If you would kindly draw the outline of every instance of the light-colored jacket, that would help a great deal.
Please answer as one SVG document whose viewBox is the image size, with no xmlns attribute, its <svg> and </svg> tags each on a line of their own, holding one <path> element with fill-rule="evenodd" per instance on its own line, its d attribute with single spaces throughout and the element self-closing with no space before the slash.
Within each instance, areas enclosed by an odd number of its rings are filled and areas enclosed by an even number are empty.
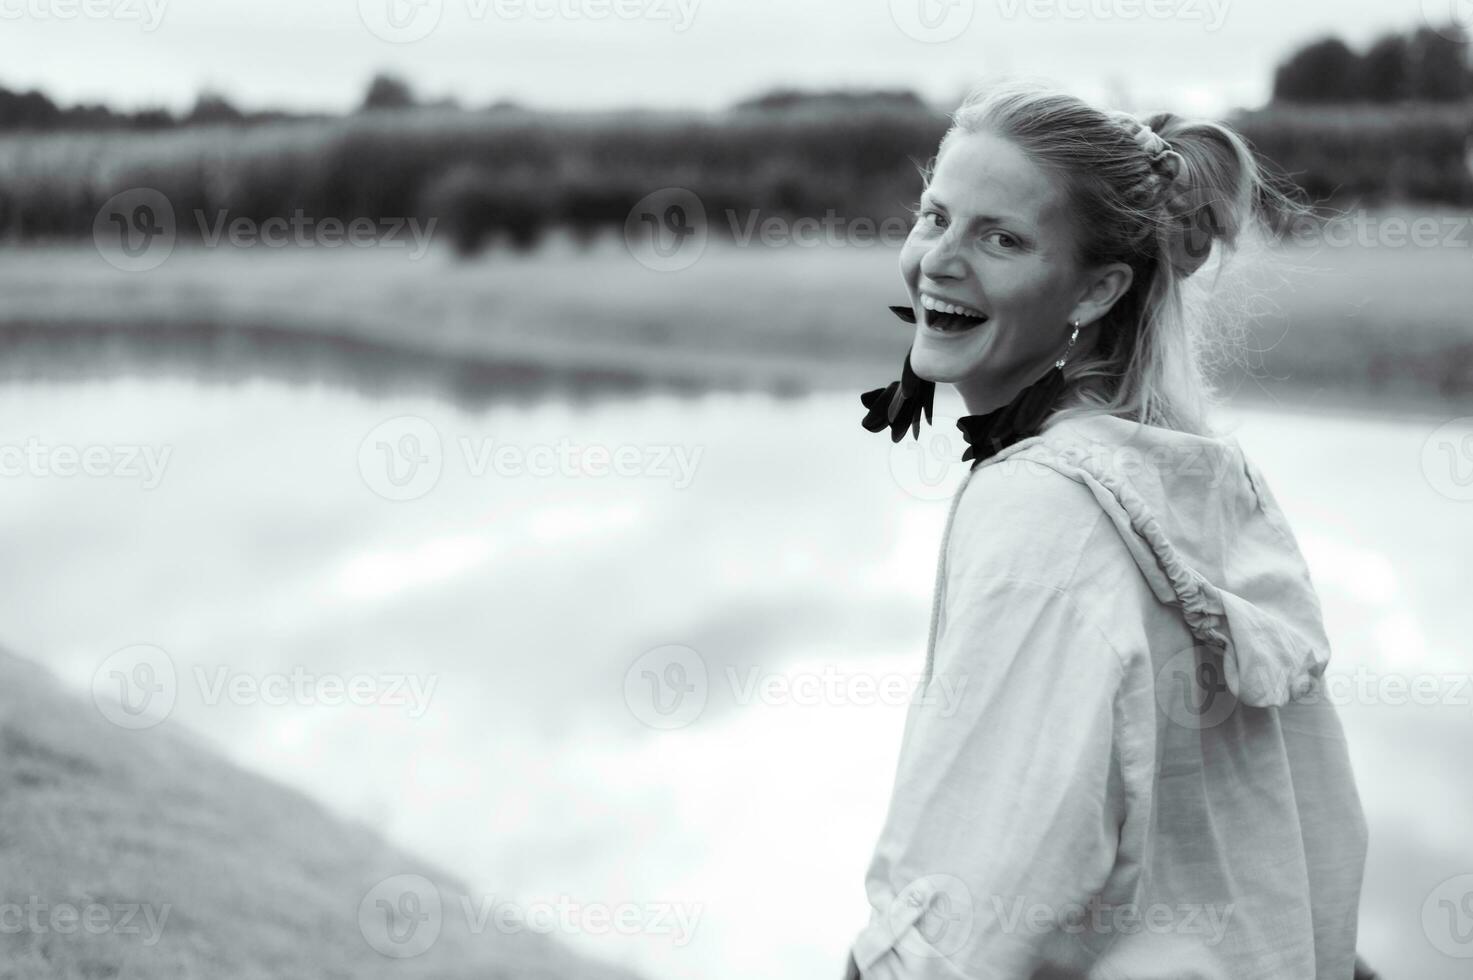
<svg viewBox="0 0 1473 980">
<path fill-rule="evenodd" d="M 909 709 L 889 811 L 865 880 L 872 918 L 852 943 L 850 967 L 866 978 L 976 980 L 1078 977 L 1105 980 L 1351 980 L 1367 831 L 1340 723 L 1321 676 L 1331 655 L 1314 586 L 1294 536 L 1266 482 L 1233 437 L 1203 438 L 1105 415 L 1061 420 L 971 469 L 952 501 L 938 569 L 924 687 Z"/>
</svg>

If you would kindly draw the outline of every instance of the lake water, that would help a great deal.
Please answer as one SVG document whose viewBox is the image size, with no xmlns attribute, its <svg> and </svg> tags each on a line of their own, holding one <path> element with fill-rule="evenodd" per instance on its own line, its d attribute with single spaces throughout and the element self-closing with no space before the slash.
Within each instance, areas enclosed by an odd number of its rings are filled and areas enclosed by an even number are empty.
<svg viewBox="0 0 1473 980">
<path fill-rule="evenodd" d="M 194 730 L 242 765 L 299 788 L 345 816 L 361 819 L 468 882 L 475 901 L 566 902 L 634 917 L 641 930 L 567 930 L 563 939 L 659 980 L 839 977 L 847 942 L 868 916 L 861 882 L 888 797 L 908 691 L 922 668 L 937 549 L 958 466 L 918 471 L 914 451 L 863 431 L 856 394 L 775 400 L 763 395 L 643 396 L 579 405 L 543 400 L 471 410 L 429 397 L 371 398 L 328 386 L 115 379 L 0 387 L 0 536 L 9 576 L 0 598 L 0 644 L 44 662 L 85 694 L 109 655 L 140 644 L 165 652 L 179 682 L 166 723 Z M 1473 552 L 1473 501 L 1462 500 L 1473 443 L 1473 419 L 1435 433 L 1445 419 L 1349 417 L 1242 408 L 1230 413 L 1239 439 L 1268 477 L 1304 548 L 1323 601 L 1338 671 L 1468 673 L 1467 556 Z M 1473 707 L 1381 704 L 1342 707 L 1372 834 L 1360 949 L 1389 976 L 1456 977 L 1463 966 L 1429 939 L 1423 901 L 1442 880 L 1473 871 L 1466 758 L 1473 745 Z M 695 651 L 709 678 L 699 714 L 680 718 L 639 697 L 671 645 Z M 288 676 L 361 682 L 390 704 L 275 704 L 249 690 Z M 66 475 L 67 446 L 91 462 L 94 475 Z M 960 407 L 938 397 L 942 433 Z"/>
</svg>

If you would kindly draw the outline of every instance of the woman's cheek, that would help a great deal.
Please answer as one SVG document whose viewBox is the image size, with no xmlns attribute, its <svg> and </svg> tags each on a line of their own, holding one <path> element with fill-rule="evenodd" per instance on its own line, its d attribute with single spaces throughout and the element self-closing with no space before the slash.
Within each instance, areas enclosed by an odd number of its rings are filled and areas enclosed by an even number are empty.
<svg viewBox="0 0 1473 980">
<path fill-rule="evenodd" d="M 918 283 L 920 262 L 925 252 L 925 245 L 917 236 L 914 229 L 901 247 L 899 262 L 902 276 L 906 283 L 913 287 Z"/>
</svg>

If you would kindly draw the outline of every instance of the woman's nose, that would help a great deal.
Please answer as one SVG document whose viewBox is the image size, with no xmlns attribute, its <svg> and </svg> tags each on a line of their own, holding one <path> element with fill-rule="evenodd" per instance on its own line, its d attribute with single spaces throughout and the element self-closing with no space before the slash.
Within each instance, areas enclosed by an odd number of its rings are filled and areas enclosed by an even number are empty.
<svg viewBox="0 0 1473 980">
<path fill-rule="evenodd" d="M 923 275 L 933 280 L 959 279 L 965 274 L 965 267 L 958 252 L 955 241 L 950 234 L 944 234 L 931 245 L 922 256 L 920 263 L 920 269 Z"/>
</svg>

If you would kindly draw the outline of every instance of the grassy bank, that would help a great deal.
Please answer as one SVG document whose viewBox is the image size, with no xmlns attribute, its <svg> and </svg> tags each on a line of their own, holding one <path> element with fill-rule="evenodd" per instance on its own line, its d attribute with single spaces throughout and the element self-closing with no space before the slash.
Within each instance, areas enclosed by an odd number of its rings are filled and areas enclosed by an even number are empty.
<svg viewBox="0 0 1473 980">
<path fill-rule="evenodd" d="M 461 911 L 461 897 L 474 894 L 451 876 L 392 848 L 367 827 L 345 824 L 299 794 L 255 777 L 202 749 L 169 723 L 137 732 L 113 726 L 93 705 L 64 691 L 37 665 L 0 650 L 0 901 L 9 910 L 0 937 L 0 974 L 11 980 L 82 980 L 86 978 L 405 978 L 633 978 L 626 973 L 582 960 L 545 935 L 473 929 Z M 376 924 L 361 925 L 360 903 L 385 877 L 419 874 L 438 885 L 443 905 L 440 937 L 419 956 L 390 959 L 369 945 Z M 69 919 L 65 909 L 78 909 L 93 919 Z"/>
</svg>

